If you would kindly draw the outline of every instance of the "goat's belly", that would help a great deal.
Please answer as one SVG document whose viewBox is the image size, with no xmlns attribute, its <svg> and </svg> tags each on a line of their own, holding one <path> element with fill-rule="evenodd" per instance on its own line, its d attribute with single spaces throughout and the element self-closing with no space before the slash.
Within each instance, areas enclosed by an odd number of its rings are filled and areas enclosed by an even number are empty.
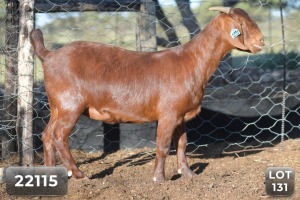
<svg viewBox="0 0 300 200">
<path fill-rule="evenodd" d="M 103 122 L 112 124 L 117 123 L 125 122 L 138 123 L 143 123 L 147 122 L 154 121 L 154 120 L 144 116 L 135 114 L 133 113 L 126 113 L 120 110 L 114 110 L 109 108 L 105 108 L 97 109 L 94 107 L 89 107 L 87 111 L 85 114 L 92 119 L 103 121 Z"/>
</svg>

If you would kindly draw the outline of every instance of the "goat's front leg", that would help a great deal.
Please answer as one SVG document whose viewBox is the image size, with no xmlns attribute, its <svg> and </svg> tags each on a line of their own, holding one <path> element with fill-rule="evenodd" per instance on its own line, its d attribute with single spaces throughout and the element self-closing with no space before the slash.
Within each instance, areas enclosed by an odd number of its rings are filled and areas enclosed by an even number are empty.
<svg viewBox="0 0 300 200">
<path fill-rule="evenodd" d="M 193 174 L 188 165 L 186 157 L 186 150 L 187 140 L 186 127 L 184 122 L 178 126 L 177 127 L 174 132 L 173 140 L 177 153 L 177 157 L 178 173 L 190 178 L 192 178 Z"/>
<path fill-rule="evenodd" d="M 165 120 L 159 120 L 158 123 L 156 139 L 156 151 L 155 164 L 154 175 L 153 180 L 157 182 L 161 182 L 165 180 L 165 160 L 170 150 L 170 147 L 172 138 L 176 125 L 176 119 L 167 119 Z"/>
</svg>

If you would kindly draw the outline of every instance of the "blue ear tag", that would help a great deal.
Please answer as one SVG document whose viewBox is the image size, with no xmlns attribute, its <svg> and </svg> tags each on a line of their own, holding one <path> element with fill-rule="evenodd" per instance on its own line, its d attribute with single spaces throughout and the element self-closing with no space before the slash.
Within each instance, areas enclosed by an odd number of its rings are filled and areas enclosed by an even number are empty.
<svg viewBox="0 0 300 200">
<path fill-rule="evenodd" d="M 239 36 L 240 35 L 241 35 L 240 31 L 237 29 L 232 29 L 230 33 L 230 34 L 233 39 Z"/>
</svg>

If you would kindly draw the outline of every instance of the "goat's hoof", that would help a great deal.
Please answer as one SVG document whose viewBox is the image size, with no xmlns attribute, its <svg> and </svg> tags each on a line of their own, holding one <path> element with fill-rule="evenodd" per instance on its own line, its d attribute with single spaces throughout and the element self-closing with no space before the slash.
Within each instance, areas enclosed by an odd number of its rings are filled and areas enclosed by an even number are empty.
<svg viewBox="0 0 300 200">
<path fill-rule="evenodd" d="M 80 181 L 89 180 L 89 177 L 85 175 L 82 177 L 77 178 L 79 177 L 75 177 L 73 176 L 69 178 L 72 179 L 76 181 Z"/>
<path fill-rule="evenodd" d="M 154 176 L 153 179 L 154 182 L 157 183 L 163 183 L 165 180 L 166 179 L 162 176 Z"/>
<path fill-rule="evenodd" d="M 77 179 L 74 180 L 89 180 L 89 177 L 85 175 L 81 178 Z"/>
<path fill-rule="evenodd" d="M 193 171 L 188 168 L 184 168 L 182 169 L 178 169 L 178 173 L 181 174 L 182 177 L 186 177 L 187 178 L 192 179 L 195 174 Z"/>
<path fill-rule="evenodd" d="M 82 178 L 77 178 L 72 176 L 72 177 L 69 178 L 69 181 L 80 182 L 85 182 L 89 180 L 89 177 L 85 176 Z"/>
<path fill-rule="evenodd" d="M 68 175 L 70 178 L 70 175 L 76 179 L 77 180 L 82 180 L 83 179 L 84 180 L 89 179 L 84 173 L 79 170 L 75 170 L 77 171 L 68 171 Z"/>
</svg>

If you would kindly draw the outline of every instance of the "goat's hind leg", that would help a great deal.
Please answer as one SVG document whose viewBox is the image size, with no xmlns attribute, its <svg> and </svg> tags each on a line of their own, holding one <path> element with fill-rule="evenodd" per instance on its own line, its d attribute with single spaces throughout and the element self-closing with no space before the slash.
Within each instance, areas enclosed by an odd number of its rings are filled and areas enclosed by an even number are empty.
<svg viewBox="0 0 300 200">
<path fill-rule="evenodd" d="M 53 142 L 52 137 L 54 130 L 55 125 L 55 121 L 53 116 L 51 116 L 49 121 L 48 124 L 44 130 L 42 134 L 43 147 L 44 155 L 44 165 L 47 166 L 55 166 L 55 148 Z"/>
<path fill-rule="evenodd" d="M 61 115 L 57 117 L 57 120 L 55 128 L 53 135 L 53 143 L 60 156 L 61 160 L 68 171 L 68 175 L 71 176 L 71 175 L 77 179 L 84 178 L 86 177 L 78 168 L 72 156 L 69 148 L 68 139 L 74 126 L 79 118 L 80 114 L 81 113 L 65 112 L 59 112 L 60 114 Z"/>
<path fill-rule="evenodd" d="M 192 178 L 193 174 L 188 165 L 186 157 L 186 153 L 187 137 L 185 128 L 186 128 L 184 123 L 182 123 L 175 129 L 173 137 L 173 141 L 177 152 L 177 157 L 178 173 L 185 177 Z"/>
</svg>

